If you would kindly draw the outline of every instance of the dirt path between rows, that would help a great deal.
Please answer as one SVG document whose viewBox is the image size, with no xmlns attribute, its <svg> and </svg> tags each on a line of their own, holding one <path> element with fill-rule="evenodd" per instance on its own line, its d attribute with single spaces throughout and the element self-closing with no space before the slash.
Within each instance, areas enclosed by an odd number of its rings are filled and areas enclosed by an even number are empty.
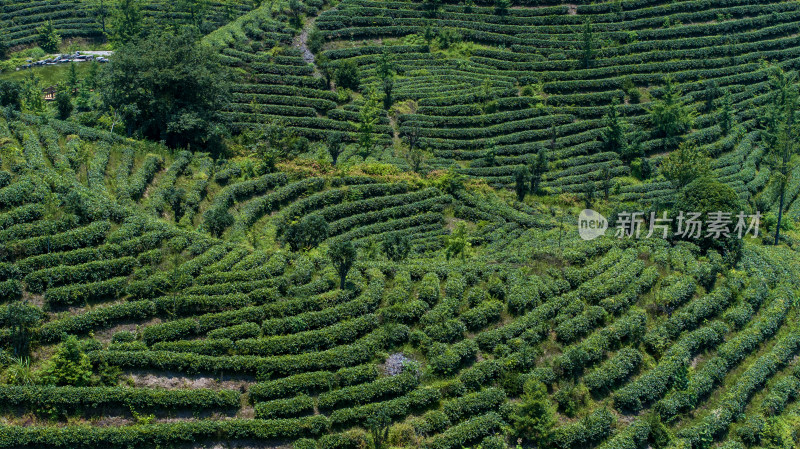
<svg viewBox="0 0 800 449">
<path fill-rule="evenodd" d="M 310 64 L 315 64 L 315 57 L 308 47 L 307 43 L 310 31 L 313 27 L 316 19 L 316 16 L 308 19 L 299 35 L 294 38 L 293 43 L 293 47 L 298 48 L 301 50 L 304 61 Z"/>
<path fill-rule="evenodd" d="M 317 16 L 309 17 L 305 23 L 299 35 L 296 36 L 293 40 L 292 46 L 302 51 L 302 57 L 306 63 L 314 65 L 314 76 L 320 78 L 323 76 L 316 64 L 315 56 L 308 46 L 308 41 L 309 35 L 314 26 Z M 330 9 L 331 10 L 337 9 L 335 7 Z"/>
</svg>

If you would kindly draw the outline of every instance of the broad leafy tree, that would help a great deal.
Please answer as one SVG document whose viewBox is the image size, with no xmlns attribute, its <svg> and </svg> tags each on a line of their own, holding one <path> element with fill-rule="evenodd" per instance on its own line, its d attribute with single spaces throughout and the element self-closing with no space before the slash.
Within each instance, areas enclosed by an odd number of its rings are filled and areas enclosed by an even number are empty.
<svg viewBox="0 0 800 449">
<path fill-rule="evenodd" d="M 234 220 L 233 216 L 229 213 L 227 209 L 221 208 L 213 207 L 204 213 L 204 225 L 209 233 L 217 237 L 221 236 L 227 227 L 231 226 L 233 224 Z"/>
<path fill-rule="evenodd" d="M 701 213 L 702 220 L 709 221 L 709 214 L 719 212 L 728 213 L 733 224 L 730 228 L 730 237 L 708 235 L 704 229 L 698 239 L 693 236 L 685 235 L 681 238 L 688 240 L 698 245 L 705 251 L 712 249 L 719 251 L 729 263 L 735 263 L 741 252 L 742 241 L 733 232 L 733 227 L 737 222 L 736 216 L 742 209 L 736 192 L 728 185 L 708 176 L 701 176 L 684 187 L 680 192 L 676 200 L 673 214 L 675 218 L 682 211 L 687 218 L 689 213 Z M 678 219 L 673 220 L 677 232 Z"/>
<path fill-rule="evenodd" d="M 193 33 L 185 32 L 177 35 L 166 34 L 153 34 L 147 38 L 125 46 L 116 52 L 111 62 L 107 65 L 102 81 L 102 96 L 106 106 L 119 110 L 129 107 L 134 108 L 139 113 L 129 118 L 127 124 L 147 138 L 162 141 L 172 148 L 188 147 L 216 152 L 221 149 L 221 137 L 227 132 L 220 112 L 228 99 L 229 75 L 212 52 L 197 41 Z"/>
<path fill-rule="evenodd" d="M 0 80 L 0 106 L 5 107 L 9 106 L 14 109 L 19 110 L 22 106 L 23 87 L 21 83 L 9 80 Z"/>
<path fill-rule="evenodd" d="M 140 37 L 143 30 L 143 16 L 142 14 L 140 0 L 119 0 L 112 12 L 111 19 L 111 25 L 109 35 L 109 39 L 115 47 L 120 47 L 129 43 Z"/>
<path fill-rule="evenodd" d="M 59 51 L 59 47 L 61 43 L 61 37 L 55 30 L 51 21 L 48 20 L 45 24 L 37 29 L 38 36 L 37 37 L 37 44 L 46 52 L 51 53 L 55 53 Z"/>
<path fill-rule="evenodd" d="M 294 221 L 288 225 L 283 234 L 283 239 L 290 247 L 292 251 L 312 248 L 318 245 L 329 236 L 329 229 L 327 221 L 320 214 L 309 214 L 301 219 Z"/>
<path fill-rule="evenodd" d="M 358 90 L 360 82 L 360 75 L 358 65 L 353 60 L 346 60 L 338 65 L 334 73 L 334 77 L 337 87 L 340 87 L 353 90 Z"/>
</svg>

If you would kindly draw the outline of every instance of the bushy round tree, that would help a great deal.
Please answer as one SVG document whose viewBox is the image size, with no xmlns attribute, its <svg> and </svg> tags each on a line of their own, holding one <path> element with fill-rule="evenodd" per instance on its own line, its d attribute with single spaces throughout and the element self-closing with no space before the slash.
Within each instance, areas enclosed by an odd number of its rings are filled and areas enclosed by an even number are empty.
<svg viewBox="0 0 800 449">
<path fill-rule="evenodd" d="M 177 34 L 165 33 L 153 33 L 145 39 L 136 40 L 118 49 L 105 68 L 101 84 L 101 95 L 106 106 L 116 111 L 137 110 L 138 114 L 130 114 L 124 117 L 129 128 L 152 140 L 163 141 L 172 148 L 190 147 L 194 150 L 205 149 L 215 153 L 221 149 L 222 138 L 226 133 L 225 121 L 221 112 L 228 101 L 229 72 L 210 48 L 201 44 L 194 33 L 186 31 Z"/>
<path fill-rule="evenodd" d="M 283 237 L 284 242 L 288 244 L 293 252 L 301 249 L 312 248 L 318 245 L 328 237 L 329 231 L 327 221 L 320 214 L 309 214 L 301 219 L 291 223 L 285 231 Z"/>
<path fill-rule="evenodd" d="M 690 183 L 681 190 L 674 206 L 673 218 L 680 212 L 686 214 L 690 212 L 701 213 L 703 221 L 708 222 L 709 213 L 720 212 L 729 213 L 732 222 L 729 228 L 730 236 L 717 238 L 713 235 L 708 235 L 704 228 L 699 239 L 690 239 L 705 251 L 712 249 L 719 251 L 729 263 L 735 262 L 740 257 L 742 246 L 742 241 L 733 231 L 737 222 L 736 215 L 742 210 L 742 206 L 735 191 L 730 186 L 710 177 L 704 176 Z"/>
</svg>

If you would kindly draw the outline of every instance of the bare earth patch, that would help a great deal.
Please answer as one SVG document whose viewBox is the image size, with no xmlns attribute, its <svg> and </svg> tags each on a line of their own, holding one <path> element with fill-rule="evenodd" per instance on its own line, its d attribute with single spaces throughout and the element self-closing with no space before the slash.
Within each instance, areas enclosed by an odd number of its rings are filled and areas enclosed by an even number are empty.
<svg viewBox="0 0 800 449">
<path fill-rule="evenodd" d="M 225 389 L 246 391 L 253 382 L 241 379 L 221 380 L 209 377 L 197 376 L 188 376 L 172 373 L 163 373 L 159 374 L 147 373 L 126 373 L 133 381 L 135 387 L 151 387 L 170 389 L 212 389 L 216 390 Z"/>
</svg>

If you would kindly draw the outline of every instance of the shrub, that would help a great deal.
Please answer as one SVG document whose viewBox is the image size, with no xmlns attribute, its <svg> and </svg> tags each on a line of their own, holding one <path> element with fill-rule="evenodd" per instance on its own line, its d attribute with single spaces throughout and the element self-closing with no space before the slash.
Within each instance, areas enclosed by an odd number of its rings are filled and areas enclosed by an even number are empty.
<svg viewBox="0 0 800 449">
<path fill-rule="evenodd" d="M 358 66 L 354 60 L 349 59 L 339 63 L 335 71 L 334 78 L 337 86 L 347 89 L 358 90 L 360 82 L 360 75 Z"/>
<path fill-rule="evenodd" d="M 288 243 L 292 251 L 297 251 L 301 249 L 307 249 L 315 247 L 327 238 L 329 233 L 328 223 L 320 214 L 309 214 L 298 221 L 290 223 L 283 236 L 284 242 Z"/>
<path fill-rule="evenodd" d="M 274 401 L 256 403 L 254 407 L 255 411 L 255 417 L 258 419 L 267 419 L 295 417 L 313 411 L 314 405 L 314 400 L 310 397 L 306 395 L 300 395 L 293 398 L 273 400 Z"/>
<path fill-rule="evenodd" d="M 440 286 L 440 282 L 438 276 L 434 273 L 427 273 L 423 278 L 420 284 L 418 292 L 418 299 L 425 302 L 432 307 L 439 302 Z"/>
</svg>

